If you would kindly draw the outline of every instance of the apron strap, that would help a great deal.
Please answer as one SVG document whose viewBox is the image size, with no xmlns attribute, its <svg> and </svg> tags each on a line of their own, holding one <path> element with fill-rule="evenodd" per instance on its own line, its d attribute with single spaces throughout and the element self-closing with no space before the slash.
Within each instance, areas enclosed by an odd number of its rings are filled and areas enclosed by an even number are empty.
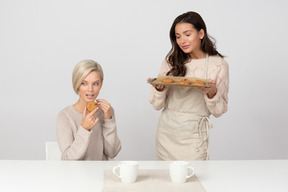
<svg viewBox="0 0 288 192">
<path fill-rule="evenodd" d="M 207 79 L 208 67 L 209 60 L 209 56 L 207 52 L 206 54 L 205 65 L 205 72 L 203 78 L 203 79 Z"/>
</svg>

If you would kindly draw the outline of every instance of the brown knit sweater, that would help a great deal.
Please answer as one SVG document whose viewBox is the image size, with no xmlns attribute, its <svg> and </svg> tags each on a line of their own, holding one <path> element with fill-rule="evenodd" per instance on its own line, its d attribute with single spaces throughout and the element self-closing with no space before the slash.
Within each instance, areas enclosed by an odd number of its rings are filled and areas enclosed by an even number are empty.
<svg viewBox="0 0 288 192">
<path fill-rule="evenodd" d="M 56 131 L 59 145 L 62 155 L 61 160 L 107 160 L 116 156 L 121 148 L 121 144 L 117 134 L 116 124 L 115 119 L 114 111 L 112 108 L 112 119 L 103 119 L 104 115 L 100 108 L 95 114 L 99 119 L 98 123 L 89 131 L 81 127 L 82 113 L 78 112 L 72 105 L 63 109 L 58 115 L 57 120 Z"/>
</svg>

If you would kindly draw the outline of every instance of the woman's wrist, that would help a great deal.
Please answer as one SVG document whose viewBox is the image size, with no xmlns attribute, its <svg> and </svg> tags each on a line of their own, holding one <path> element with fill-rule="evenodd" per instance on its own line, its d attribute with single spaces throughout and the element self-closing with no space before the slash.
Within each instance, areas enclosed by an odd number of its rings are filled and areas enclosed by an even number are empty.
<svg viewBox="0 0 288 192">
<path fill-rule="evenodd" d="M 207 97 L 210 99 L 215 98 L 213 97 L 217 94 L 207 94 Z"/>
<path fill-rule="evenodd" d="M 104 116 L 104 119 L 112 119 L 112 115 L 108 116 L 110 115 L 106 116 Z"/>
<path fill-rule="evenodd" d="M 214 98 L 214 97 L 217 93 L 217 89 L 216 87 L 215 91 L 209 92 L 207 93 L 207 97 L 210 99 Z"/>
<path fill-rule="evenodd" d="M 165 88 L 165 86 L 163 85 L 156 85 L 152 86 L 159 92 L 162 92 Z"/>
</svg>

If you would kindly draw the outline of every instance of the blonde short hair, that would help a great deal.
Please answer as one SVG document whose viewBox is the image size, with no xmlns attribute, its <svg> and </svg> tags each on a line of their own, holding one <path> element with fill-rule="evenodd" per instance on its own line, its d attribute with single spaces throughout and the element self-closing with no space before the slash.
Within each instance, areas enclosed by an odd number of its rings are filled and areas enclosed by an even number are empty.
<svg viewBox="0 0 288 192">
<path fill-rule="evenodd" d="M 79 88 L 83 80 L 90 72 L 94 71 L 99 73 L 101 80 L 101 82 L 103 82 L 104 76 L 103 71 L 101 65 L 96 62 L 92 60 L 82 60 L 75 66 L 72 75 L 72 82 L 73 88 L 75 93 L 78 94 Z"/>
</svg>

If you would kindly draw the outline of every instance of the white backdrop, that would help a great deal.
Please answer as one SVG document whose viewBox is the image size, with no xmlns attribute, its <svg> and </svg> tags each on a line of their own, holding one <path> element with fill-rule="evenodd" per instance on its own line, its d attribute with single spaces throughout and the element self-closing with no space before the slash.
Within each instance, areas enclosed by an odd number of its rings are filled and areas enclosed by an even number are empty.
<svg viewBox="0 0 288 192">
<path fill-rule="evenodd" d="M 286 88 L 288 66 L 287 59 L 288 28 L 287 23 L 288 15 L 286 2 L 279 0 L 272 1 L 254 0 L 229 1 L 219 0 L 178 0 L 173 1 L 101 0 L 0 0 L 0 81 L 1 89 L 0 112 L 0 159 L 45 159 L 45 141 L 56 140 L 55 127 L 57 114 L 63 108 L 76 102 L 79 97 L 73 93 L 71 79 L 73 67 L 82 59 L 93 59 L 99 62 L 104 70 L 104 84 L 99 97 L 108 100 L 115 109 L 119 135 L 122 142 L 122 149 L 117 158 L 121 160 L 156 160 L 155 137 L 160 111 L 155 111 L 148 101 L 151 86 L 145 82 L 148 77 L 156 77 L 165 56 L 170 49 L 169 30 L 173 21 L 178 15 L 191 10 L 200 13 L 205 21 L 210 35 L 216 38 L 218 51 L 225 55 L 230 68 L 229 111 L 220 118 L 212 118 L 215 127 L 211 130 L 210 143 L 211 159 L 288 159 L 288 122 L 287 118 L 288 96 Z"/>
</svg>

